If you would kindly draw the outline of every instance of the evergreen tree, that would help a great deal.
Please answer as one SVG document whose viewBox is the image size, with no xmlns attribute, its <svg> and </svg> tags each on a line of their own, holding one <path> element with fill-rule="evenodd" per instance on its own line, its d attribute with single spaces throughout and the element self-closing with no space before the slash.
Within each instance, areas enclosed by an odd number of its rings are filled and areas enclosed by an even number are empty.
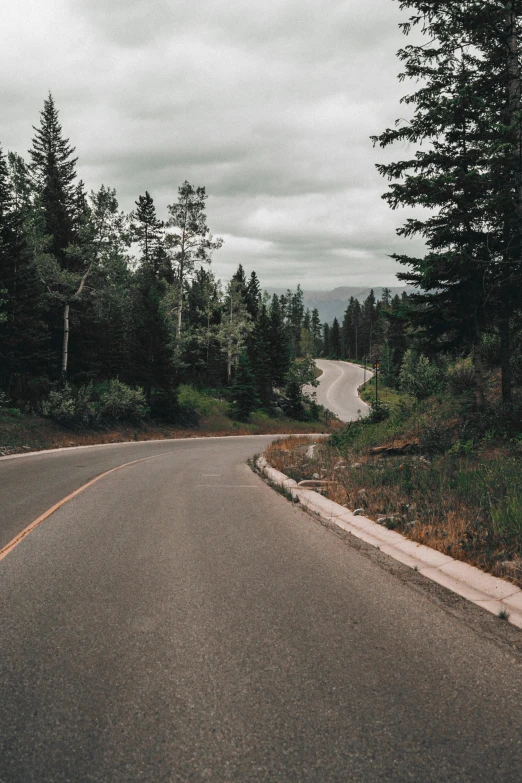
<svg viewBox="0 0 522 783">
<path fill-rule="evenodd" d="M 40 116 L 40 127 L 34 127 L 35 134 L 30 152 L 31 162 L 30 168 L 36 189 L 44 215 L 45 231 L 49 238 L 48 250 L 62 267 L 69 267 L 71 262 L 65 251 L 74 242 L 74 217 L 77 204 L 75 184 L 77 158 L 73 157 L 75 150 L 64 136 L 52 95 L 49 93 Z"/>
<path fill-rule="evenodd" d="M 321 324 L 318 309 L 314 308 L 311 314 L 311 332 L 313 341 L 314 351 L 314 356 L 316 357 L 320 356 L 322 344 L 322 337 Z"/>
<path fill-rule="evenodd" d="M 383 174 L 395 181 L 385 197 L 393 208 L 402 205 L 427 207 L 433 214 L 426 219 L 410 219 L 397 233 L 406 236 L 421 234 L 427 243 L 428 254 L 420 259 L 397 254 L 396 259 L 412 268 L 398 277 L 415 285 L 423 292 L 414 296 L 412 314 L 433 344 L 434 338 L 441 346 L 464 345 L 473 349 L 478 405 L 484 405 L 482 370 L 482 336 L 489 323 L 499 320 L 504 347 L 503 399 L 510 400 L 509 358 L 509 317 L 519 301 L 522 224 L 521 104 L 519 43 L 522 13 L 520 0 L 489 2 L 474 0 L 426 2 L 422 0 L 401 0 L 401 8 L 412 9 L 413 15 L 403 27 L 405 33 L 420 25 L 430 45 L 409 45 L 398 53 L 405 65 L 405 74 L 422 86 L 404 100 L 415 107 L 413 120 L 387 131 L 375 140 L 381 144 L 430 142 L 408 160 L 378 167 Z"/>
<path fill-rule="evenodd" d="M 145 391 L 147 402 L 153 410 L 164 416 L 170 413 L 175 400 L 174 393 L 175 371 L 170 333 L 161 309 L 162 287 L 154 278 L 151 267 L 143 265 L 136 273 L 134 285 L 132 308 L 132 331 L 130 337 L 129 365 L 126 375 L 130 382 L 142 386 Z"/>
<path fill-rule="evenodd" d="M 231 280 L 237 284 L 237 290 L 241 292 L 244 296 L 246 293 L 247 285 L 246 276 L 242 265 L 239 264 L 238 268 L 232 277 Z"/>
<path fill-rule="evenodd" d="M 156 209 L 152 198 L 147 190 L 144 196 L 139 196 L 136 202 L 136 210 L 130 215 L 131 221 L 131 230 L 133 239 L 139 244 L 141 252 L 141 262 L 150 266 L 154 279 L 165 279 L 173 283 L 172 269 L 164 247 L 164 223 L 157 218 Z"/>
<path fill-rule="evenodd" d="M 168 206 L 170 217 L 167 225 L 175 230 L 168 235 L 167 241 L 172 253 L 178 291 L 176 338 L 179 342 L 181 336 L 183 307 L 186 281 L 198 266 L 204 263 L 209 263 L 212 251 L 221 247 L 222 240 L 213 238 L 206 223 L 205 204 L 207 197 L 204 187 L 194 187 L 186 181 L 178 189 L 178 202 Z"/>
<path fill-rule="evenodd" d="M 339 323 L 337 318 L 334 318 L 331 330 L 330 331 L 330 353 L 335 360 L 340 359 L 341 353 L 341 332 Z"/>
<path fill-rule="evenodd" d="M 250 415 L 259 405 L 259 401 L 257 397 L 255 376 L 251 368 L 249 359 L 245 350 L 240 355 L 233 385 L 230 390 L 230 395 L 233 401 L 235 415 L 241 420 L 246 420 Z"/>
<path fill-rule="evenodd" d="M 255 320 L 258 314 L 261 298 L 261 290 L 258 278 L 255 271 L 252 271 L 250 278 L 246 287 L 246 299 L 247 309 L 252 319 Z"/>
<path fill-rule="evenodd" d="M 361 310 L 360 303 L 352 296 L 350 299 L 344 315 L 342 327 L 342 350 L 344 358 L 353 358 L 357 361 L 363 354 L 360 350 L 360 337 L 359 337 L 361 317 Z"/>
<path fill-rule="evenodd" d="M 269 342 L 271 373 L 273 386 L 279 386 L 283 385 L 285 377 L 288 371 L 290 364 L 290 349 L 287 332 L 284 322 L 284 317 L 281 305 L 281 298 L 274 294 L 271 300 L 269 310 Z"/>
<path fill-rule="evenodd" d="M 5 156 L 0 147 L 0 297 L 2 301 L 2 317 L 0 321 L 0 387 L 11 397 L 19 398 L 28 397 L 28 382 L 37 376 L 44 374 L 50 358 L 48 330 L 43 320 L 41 307 L 42 287 L 35 270 L 25 233 L 25 213 L 23 201 L 17 199 Z"/>
<path fill-rule="evenodd" d="M 270 322 L 265 303 L 260 305 L 260 309 L 248 342 L 248 356 L 255 380 L 257 396 L 262 407 L 266 408 L 270 406 L 274 381 L 271 357 L 270 326 Z"/>
<path fill-rule="evenodd" d="M 322 354 L 325 358 L 329 358 L 331 352 L 330 335 L 330 328 L 329 324 L 325 322 L 323 326 L 323 345 Z"/>
</svg>

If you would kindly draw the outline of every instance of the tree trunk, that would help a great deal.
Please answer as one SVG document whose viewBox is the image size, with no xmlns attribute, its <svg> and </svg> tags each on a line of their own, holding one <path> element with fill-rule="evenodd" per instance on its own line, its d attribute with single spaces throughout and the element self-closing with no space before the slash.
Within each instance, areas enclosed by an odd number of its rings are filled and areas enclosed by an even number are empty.
<svg viewBox="0 0 522 783">
<path fill-rule="evenodd" d="M 484 383 L 483 374 L 482 349 L 482 332 L 477 314 L 475 314 L 474 319 L 473 361 L 476 387 L 476 401 L 478 409 L 481 410 L 485 407 Z"/>
<path fill-rule="evenodd" d="M 510 317 L 513 310 L 513 295 L 520 279 L 520 265 L 522 261 L 522 165 L 521 108 L 522 83 L 519 59 L 519 47 L 517 31 L 517 12 L 514 7 L 513 0 L 508 0 L 505 5 L 505 19 L 507 58 L 507 100 L 508 124 L 511 129 L 512 149 L 511 177 L 514 194 L 514 214 L 506 216 L 507 239 L 500 301 L 502 310 L 499 324 L 501 343 L 502 398 L 505 403 L 512 402 L 512 389 L 510 361 Z M 518 280 L 514 280 L 511 273 L 510 264 L 515 267 Z"/>
<path fill-rule="evenodd" d="M 501 368 L 502 399 L 504 403 L 512 403 L 512 382 L 511 375 L 510 326 L 509 315 L 501 319 L 499 324 L 500 334 Z"/>
<path fill-rule="evenodd" d="M 183 264 L 180 264 L 179 281 L 179 289 L 178 302 L 177 315 L 176 338 L 177 342 L 179 342 L 181 336 L 182 318 L 183 296 L 183 291 L 184 273 Z"/>
<path fill-rule="evenodd" d="M 63 337 L 62 360 L 61 375 L 63 383 L 67 380 L 68 358 L 69 327 L 69 319 L 70 305 L 67 301 L 64 306 L 63 319 Z"/>
</svg>

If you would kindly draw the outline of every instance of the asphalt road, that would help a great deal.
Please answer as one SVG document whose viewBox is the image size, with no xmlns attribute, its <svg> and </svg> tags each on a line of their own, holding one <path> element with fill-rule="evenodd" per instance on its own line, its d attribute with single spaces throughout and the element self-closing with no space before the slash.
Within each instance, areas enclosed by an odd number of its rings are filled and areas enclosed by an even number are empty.
<svg viewBox="0 0 522 783">
<path fill-rule="evenodd" d="M 323 372 L 319 379 L 319 385 L 316 390 L 317 394 L 317 401 L 325 407 L 335 413 L 341 421 L 351 421 L 368 412 L 368 406 L 357 396 L 357 388 L 372 375 L 370 370 L 365 371 L 361 366 L 342 361 L 317 359 L 316 364 Z"/>
<path fill-rule="evenodd" d="M 107 475 L 54 513 L 0 562 L 0 783 L 122 783 L 188 781 L 244 782 L 249 781 L 362 783 L 380 781 L 519 783 L 522 777 L 522 663 L 517 630 L 422 579 L 420 575 L 322 525 L 268 487 L 244 464 L 269 438 L 244 438 L 133 444 L 70 451 L 0 461 L 2 527 L 5 539 L 59 498 L 102 471 L 131 460 L 153 457 Z"/>
</svg>

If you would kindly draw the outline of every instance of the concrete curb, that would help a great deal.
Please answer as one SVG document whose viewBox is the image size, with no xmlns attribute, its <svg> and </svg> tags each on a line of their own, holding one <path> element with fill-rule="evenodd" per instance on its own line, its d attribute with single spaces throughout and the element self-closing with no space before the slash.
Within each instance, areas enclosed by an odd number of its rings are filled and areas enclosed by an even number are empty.
<svg viewBox="0 0 522 783">
<path fill-rule="evenodd" d="M 502 611 L 508 614 L 508 621 L 515 626 L 522 629 L 522 590 L 509 582 L 486 573 L 466 563 L 454 559 L 438 551 L 417 543 L 394 531 L 389 530 L 366 517 L 354 514 L 346 508 L 325 498 L 313 490 L 299 488 L 296 482 L 270 466 L 263 456 L 257 459 L 258 468 L 275 484 L 286 487 L 305 509 L 313 512 L 400 562 L 475 604 L 496 615 Z"/>
</svg>

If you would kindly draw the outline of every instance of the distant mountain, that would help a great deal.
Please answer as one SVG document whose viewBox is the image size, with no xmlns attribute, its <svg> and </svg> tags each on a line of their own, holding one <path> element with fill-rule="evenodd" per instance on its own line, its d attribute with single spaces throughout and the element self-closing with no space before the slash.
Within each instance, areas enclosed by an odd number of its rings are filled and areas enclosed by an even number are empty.
<svg viewBox="0 0 522 783">
<path fill-rule="evenodd" d="M 358 287 L 342 286 L 329 291 L 323 291 L 303 290 L 305 306 L 311 309 L 317 308 L 322 322 L 332 323 L 335 316 L 341 323 L 349 300 L 352 296 L 361 302 L 367 298 L 373 287 Z M 390 287 L 391 295 L 414 291 L 412 287 L 401 286 L 403 287 Z M 287 289 L 279 288 L 267 288 L 269 294 L 285 294 Z M 383 286 L 374 286 L 373 290 L 377 300 L 382 297 Z"/>
</svg>

